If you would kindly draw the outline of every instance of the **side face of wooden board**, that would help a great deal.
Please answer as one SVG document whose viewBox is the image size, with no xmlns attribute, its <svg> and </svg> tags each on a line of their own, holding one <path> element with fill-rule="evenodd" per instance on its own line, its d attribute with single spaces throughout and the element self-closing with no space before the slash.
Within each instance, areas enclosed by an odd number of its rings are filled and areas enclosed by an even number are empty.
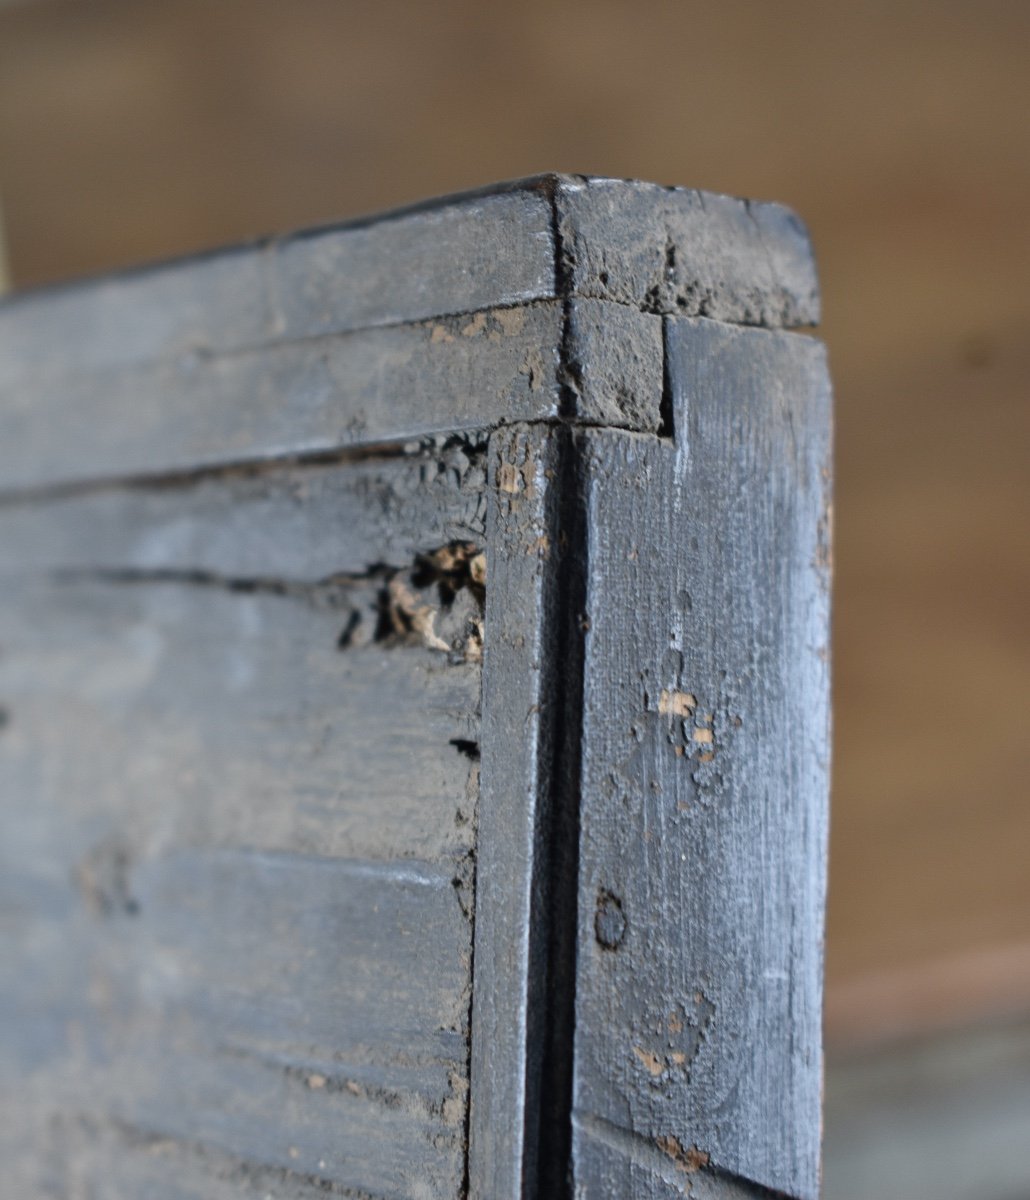
<svg viewBox="0 0 1030 1200">
<path fill-rule="evenodd" d="M 453 471 L 454 448 L 377 462 L 149 490 L 107 492 L 0 511 L 3 586 L 0 607 L 0 696 L 5 716 L 0 747 L 0 874 L 4 896 L 0 1098 L 5 1185 L 19 1195 L 80 1194 L 209 1196 L 231 1184 L 293 1198 L 315 1188 L 376 1197 L 459 1196 L 465 1171 L 482 610 L 468 564 L 483 547 L 481 451 L 471 450 Z"/>
<path fill-rule="evenodd" d="M 329 464 L 278 465 L 183 478 L 152 485 L 116 486 L 53 494 L 25 503 L 0 504 L 0 580 L 34 572 L 104 571 L 125 574 L 193 574 L 214 579 L 309 585 L 344 575 L 355 578 L 377 567 L 401 568 L 449 543 L 483 540 L 486 521 L 486 434 L 475 437 L 454 436 L 394 447 L 385 453 L 361 454 Z"/>
<path fill-rule="evenodd" d="M 667 1176 L 686 1184 L 704 1168 L 805 1198 L 818 1196 L 822 953 L 828 782 L 828 558 L 830 411 L 822 346 L 809 338 L 671 317 L 667 331 L 676 444 L 608 430 L 582 435 L 587 572 L 573 1115 L 576 1175 L 588 1195 L 664 1196 Z"/>
<path fill-rule="evenodd" d="M 172 473 L 227 464 L 311 455 L 483 428 L 500 412 L 525 420 L 545 420 L 557 414 L 557 349 L 561 319 L 560 303 L 553 301 L 478 314 L 264 345 L 210 357 L 185 356 L 89 374 L 40 373 L 12 388 L 0 416 L 5 435 L 0 445 L 0 478 L 11 488 Z"/>
<path fill-rule="evenodd" d="M 561 487 L 562 431 L 545 427 L 515 425 L 492 434 L 488 463 L 486 627 L 491 631 L 484 649 L 481 740 L 481 785 L 478 832 L 473 1013 L 469 1194 L 477 1200 L 493 1196 L 518 1197 L 535 1193 L 535 1134 L 527 1114 L 539 1111 L 539 1075 L 526 1065 L 541 1049 L 541 1015 L 531 1004 L 531 979 L 542 978 L 538 837 L 545 817 L 547 782 L 556 750 L 547 714 L 552 689 L 555 519 Z"/>
</svg>

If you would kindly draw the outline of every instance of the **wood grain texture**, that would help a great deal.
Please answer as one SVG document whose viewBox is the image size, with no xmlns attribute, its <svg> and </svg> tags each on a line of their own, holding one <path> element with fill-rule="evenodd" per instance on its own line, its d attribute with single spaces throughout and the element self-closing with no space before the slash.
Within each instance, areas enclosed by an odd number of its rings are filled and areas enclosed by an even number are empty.
<svg viewBox="0 0 1030 1200">
<path fill-rule="evenodd" d="M 482 707 L 482 754 L 477 856 L 475 962 L 472 1020 L 473 1055 L 470 1136 L 470 1197 L 480 1200 L 531 1195 L 535 1186 L 535 1133 L 527 1128 L 527 1102 L 538 1108 L 537 1084 L 528 1077 L 527 1059 L 539 1052 L 539 1030 L 530 1013 L 531 978 L 539 969 L 536 873 L 541 801 L 555 751 L 542 713 L 548 704 L 552 647 L 548 624 L 555 535 L 554 520 L 559 454 L 556 430 L 514 425 L 491 436 L 487 529 L 488 586 L 485 618 L 489 634 L 484 651 Z"/>
<path fill-rule="evenodd" d="M 794 213 L 780 205 L 755 202 L 684 188 L 667 188 L 641 183 L 628 186 L 620 180 L 564 177 L 558 182 L 556 203 L 561 255 L 575 294 L 614 300 L 649 312 L 708 317 L 744 324 L 783 327 L 817 324 L 819 317 L 819 290 L 806 229 Z"/>
<path fill-rule="evenodd" d="M 822 349 L 808 338 L 673 318 L 667 332 L 676 444 L 609 431 L 583 435 L 588 544 L 575 1045 L 575 1177 L 593 1181 L 585 1194 L 665 1195 L 654 1153 L 685 1176 L 710 1167 L 795 1196 L 818 1195 L 821 989 L 828 755 L 826 638 L 829 409 Z"/>
<path fill-rule="evenodd" d="M 0 305 L 0 380 L 3 384 L 55 366 L 55 356 L 71 372 L 109 371 L 187 355 L 217 355 L 274 343 L 519 304 L 555 296 L 551 206 L 545 193 L 530 186 L 437 202 L 371 220 L 298 234 L 17 297 Z"/>
<path fill-rule="evenodd" d="M 0 419 L 0 487 L 8 491 L 57 483 L 187 471 L 205 466 L 316 453 L 488 427 L 503 419 L 542 419 L 557 414 L 557 349 L 560 338 L 561 306 L 554 300 L 527 306 L 260 346 L 223 354 L 182 356 L 96 373 L 40 372 L 5 389 Z"/>
<path fill-rule="evenodd" d="M 577 398 L 571 412 L 584 421 L 654 431 L 660 423 L 661 365 L 659 313 L 682 311 L 773 326 L 815 320 L 815 286 L 806 234 L 790 213 L 773 206 L 624 181 L 544 176 L 489 193 L 449 200 L 354 227 L 304 235 L 51 292 L 29 294 L 0 307 L 0 492 L 62 483 L 188 470 L 204 465 L 301 455 L 510 423 L 558 418 L 563 387 Z"/>
<path fill-rule="evenodd" d="M 425 455 L 314 470 L 308 479 L 255 477 L 144 492 L 101 493 L 5 510 L 0 689 L 6 719 L 0 751 L 4 970 L 0 1043 L 5 1181 L 22 1196 L 107 1187 L 112 1195 L 208 1195 L 233 1178 L 291 1198 L 319 1188 L 344 1195 L 391 1197 L 460 1195 L 465 1168 L 474 840 L 478 766 L 463 749 L 478 740 L 479 664 L 466 643 L 479 603 L 455 578 L 453 598 L 440 599 L 427 540 L 454 533 L 475 537 L 483 483 L 468 457 L 460 473 Z M 382 630 L 392 603 L 411 615 L 435 607 L 435 625 Z M 394 568 L 381 564 L 383 520 L 393 523 Z M 415 487 L 421 495 L 421 526 L 405 523 L 401 514 Z M 232 577 L 185 567 L 222 554 Z M 299 509 L 307 534 L 291 539 Z"/>
<path fill-rule="evenodd" d="M 0 879 L 6 988 L 0 1001 L 2 1143 L 21 1193 L 307 1196 L 311 1191 L 382 1200 L 548 1200 L 552 1197 L 815 1195 L 818 1162 L 820 950 L 825 840 L 828 396 L 820 347 L 808 338 L 667 313 L 698 310 L 776 326 L 814 313 L 803 233 L 782 210 L 611 181 L 548 177 L 362 226 L 212 258 L 178 266 L 60 294 L 33 298 L 0 312 L 0 337 L 33 331 L 0 380 Z M 368 277 L 402 251 L 413 263 L 410 309 Z M 81 309 L 90 333 L 50 363 L 32 359 Z M 135 305 L 155 308 L 124 349 L 109 323 Z M 462 273 L 484 268 L 465 312 L 452 309 Z"/>
<path fill-rule="evenodd" d="M 360 575 L 377 566 L 400 568 L 448 543 L 483 540 L 486 520 L 485 443 L 480 439 L 455 436 L 397 446 L 387 453 L 361 454 L 348 461 L 232 471 L 138 486 L 69 489 L 29 502 L 0 503 L 0 578 L 32 572 L 91 570 L 197 573 L 223 578 L 306 585 L 338 575 Z"/>
</svg>

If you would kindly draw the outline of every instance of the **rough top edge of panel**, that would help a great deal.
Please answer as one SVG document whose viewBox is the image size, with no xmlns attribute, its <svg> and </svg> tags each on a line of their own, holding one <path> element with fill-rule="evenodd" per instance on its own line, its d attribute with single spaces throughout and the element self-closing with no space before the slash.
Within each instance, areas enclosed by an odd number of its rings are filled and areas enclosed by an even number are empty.
<svg viewBox="0 0 1030 1200">
<path fill-rule="evenodd" d="M 565 274 L 574 295 L 616 301 L 656 314 L 707 317 L 731 323 L 776 328 L 797 328 L 819 324 L 820 300 L 815 262 L 807 227 L 793 211 L 781 204 L 742 199 L 700 190 L 613 179 L 560 176 L 553 179 L 559 241 L 559 275 Z"/>
<path fill-rule="evenodd" d="M 540 216 L 547 218 L 549 236 L 558 227 L 566 244 L 554 247 L 553 236 L 544 239 L 558 275 L 541 279 L 515 301 L 551 297 L 570 287 L 573 294 L 618 300 L 650 311 L 719 317 L 718 311 L 707 311 L 702 291 L 707 277 L 716 280 L 723 292 L 742 284 L 753 294 L 772 290 L 782 302 L 744 315 L 743 323 L 779 327 L 812 326 L 819 322 L 819 292 L 810 237 L 802 218 L 784 205 L 685 187 L 621 178 L 549 172 L 430 198 L 370 214 L 200 250 L 189 254 L 12 292 L 0 298 L 0 325 L 19 309 L 65 298 L 89 301 L 100 289 L 144 287 L 156 277 L 259 256 L 317 241 L 328 242 L 401 223 L 412 224 L 448 208 L 475 212 L 480 205 L 499 197 L 519 197 L 529 202 L 521 210 L 521 219 L 541 233 Z M 659 233 L 650 251 L 659 251 L 667 269 L 671 241 L 677 262 L 664 281 L 644 281 L 624 258 L 631 247 L 639 253 Z M 591 275 L 587 263 L 571 258 L 576 242 L 587 251 L 587 262 L 612 259 L 624 270 L 606 281 Z M 395 317 L 402 322 L 446 314 L 446 308 Z M 489 307 L 512 301 L 501 284 L 495 297 L 475 307 Z M 677 287 L 697 294 L 696 303 L 677 302 Z M 424 227 L 427 241 L 438 241 L 438 229 L 428 222 Z M 383 323 L 372 316 L 364 324 Z M 473 311 L 469 304 L 455 311 Z"/>
<path fill-rule="evenodd" d="M 783 206 L 640 182 L 551 173 L 442 198 L 375 216 L 14 296 L 0 303 L 0 446 L 0 486 L 15 489 L 73 479 L 189 469 L 187 449 L 172 455 L 166 442 L 172 427 L 206 438 L 203 463 L 260 460 L 439 432 L 450 402 L 463 408 L 452 428 L 485 428 L 558 410 L 506 382 L 495 336 L 468 345 L 465 357 L 444 354 L 432 339 L 453 343 L 454 334 L 431 323 L 477 314 L 468 331 L 507 332 L 522 321 L 501 311 L 519 308 L 542 327 L 522 334 L 544 365 L 527 375 L 535 387 L 544 373 L 549 395 L 569 376 L 563 360 L 578 351 L 574 301 L 599 329 L 631 364 L 646 356 L 648 387 L 661 378 L 661 338 L 649 333 L 645 346 L 626 347 L 625 329 L 673 314 L 776 329 L 810 325 L 818 319 L 818 288 L 807 233 L 799 220 Z M 362 387 L 389 328 L 411 332 L 403 347 L 411 369 L 379 381 L 381 421 L 363 424 Z M 424 341 L 436 350 L 434 409 L 409 386 Z M 93 430 L 91 437 L 33 463 L 33 447 L 79 427 Z M 465 380 L 470 362 L 484 375 L 474 392 L 453 397 L 451 381 Z M 104 453 L 93 450 L 97 436 L 117 433 Z M 260 423 L 271 404 L 274 408 L 275 437 Z M 340 363 L 308 380 L 330 353 Z M 576 361 L 586 385 L 591 383 L 590 364 Z M 551 326 L 537 312 L 549 306 L 555 310 Z M 609 377 L 601 355 L 593 373 Z M 607 423 L 603 403 L 591 419 Z M 195 428 L 200 403 L 205 429 Z"/>
</svg>

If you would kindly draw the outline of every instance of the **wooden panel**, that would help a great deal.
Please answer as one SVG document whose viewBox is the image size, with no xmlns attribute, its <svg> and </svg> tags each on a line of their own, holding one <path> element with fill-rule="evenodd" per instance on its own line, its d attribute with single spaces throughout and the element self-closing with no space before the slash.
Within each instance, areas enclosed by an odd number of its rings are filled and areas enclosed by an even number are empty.
<svg viewBox="0 0 1030 1200">
<path fill-rule="evenodd" d="M 361 575 L 379 566 L 410 567 L 414 556 L 453 542 L 482 540 L 485 530 L 485 445 L 477 440 L 458 437 L 399 446 L 387 454 L 359 454 L 348 462 L 226 471 L 149 485 L 57 490 L 52 495 L 25 502 L 0 503 L 0 577 L 35 572 L 90 570 L 196 573 L 230 580 L 309 585 L 340 575 Z"/>
<path fill-rule="evenodd" d="M 556 351 L 560 338 L 561 305 L 553 302 L 410 325 L 400 325 L 203 356 L 191 355 L 91 374 L 42 371 L 5 389 L 0 414 L 0 489 L 18 489 L 70 481 L 188 470 L 210 464 L 302 454 L 486 427 L 502 419 L 536 419 L 556 413 Z"/>
<path fill-rule="evenodd" d="M 384 1196 L 416 1196 L 425 1182 L 437 1196 L 457 1195 L 464 1166 L 464 1116 L 467 1094 L 468 925 L 447 869 L 406 862 L 403 867 L 240 851 L 167 851 L 131 867 L 129 900 L 112 902 L 89 923 L 61 908 L 18 924 L 26 955 L 4 948 L 17 985 L 4 1001 L 6 1024 L 14 1026 L 13 1066 L 21 1078 L 18 1093 L 4 1102 L 35 1114 L 37 1157 L 62 1154 L 50 1118 L 87 1115 L 157 1140 L 177 1141 Z M 103 869 L 96 857 L 78 872 L 96 881 Z"/>
<path fill-rule="evenodd" d="M 296 1171 L 264 1166 L 215 1152 L 209 1147 L 161 1138 L 134 1128 L 98 1120 L 88 1114 L 49 1116 L 50 1136 L 45 1155 L 39 1151 L 34 1124 L 39 1118 L 37 1111 L 28 1109 L 9 1115 L 13 1156 L 5 1159 L 5 1179 L 18 1183 L 20 1196 L 61 1197 L 83 1195 L 92 1200 L 123 1200 L 127 1197 L 145 1197 L 149 1200 L 267 1200 L 268 1196 L 287 1196 L 292 1200 L 318 1200 L 333 1194 L 318 1177 L 305 1177 Z M 341 1194 L 365 1200 L 374 1195 L 351 1190 Z"/>
<path fill-rule="evenodd" d="M 12 981 L 0 1005 L 12 1176 L 23 1191 L 104 1188 L 133 1199 L 150 1186 L 211 1195 L 230 1181 L 280 1194 L 495 1200 L 619 1194 L 745 1196 L 767 1186 L 810 1197 L 817 1169 L 819 954 L 825 821 L 826 395 L 819 347 L 806 339 L 661 314 L 698 309 L 777 325 L 813 313 L 803 232 L 782 211 L 633 184 L 553 177 L 497 190 L 508 216 L 497 254 L 552 253 L 554 295 L 392 324 L 364 275 L 403 225 L 415 266 L 413 314 L 456 287 L 433 242 L 450 236 L 459 272 L 485 257 L 450 210 L 467 202 L 482 236 L 485 196 L 384 220 L 382 243 L 365 227 L 199 262 L 195 294 L 180 266 L 55 297 L 53 333 L 83 315 L 92 331 L 51 367 L 18 350 L 0 390 L 0 806 L 4 956 Z M 123 354 L 109 323 L 133 301 L 169 310 Z M 237 313 L 230 311 L 249 255 L 257 272 Z M 554 240 L 539 233 L 539 196 L 552 206 Z M 285 290 L 269 326 L 268 270 Z M 213 305 L 210 345 L 187 344 Z M 28 319 L 13 305 L 8 333 Z"/>
<path fill-rule="evenodd" d="M 657 312 L 695 312 L 772 325 L 816 319 L 815 285 L 805 231 L 785 209 L 624 181 L 546 176 L 465 200 L 447 201 L 350 229 L 316 233 L 13 301 L 0 309 L 0 491 L 44 487 L 55 483 L 182 471 L 212 464 L 297 455 L 574 414 L 586 422 L 655 431 L 661 423 L 661 332 Z"/>
<path fill-rule="evenodd" d="M 477 532 L 482 485 L 471 452 L 461 469 L 441 465 L 450 451 L 270 476 L 203 480 L 195 486 L 90 494 L 5 510 L 0 526 L 6 549 L 0 619 L 0 700 L 6 717 L 0 744 L 2 931 L 5 984 L 0 1009 L 5 1177 L 23 1195 L 95 1185 L 115 1195 L 215 1195 L 213 1180 L 239 1177 L 294 1197 L 319 1187 L 378 1197 L 457 1196 L 464 1176 L 471 974 L 472 863 L 478 784 L 480 605 L 459 546 L 457 568 L 426 539 Z M 392 518 L 395 566 L 378 565 L 382 522 Z M 420 529 L 399 518 L 416 515 L 418 480 L 426 511 Z M 209 570 L 224 552 L 227 577 Z M 335 522 L 348 532 L 319 541 Z M 161 1170 L 140 1151 L 155 1146 Z"/>
<path fill-rule="evenodd" d="M 461 198 L 333 229 L 311 230 L 292 236 L 21 297 L 0 307 L 0 387 L 55 368 L 54 346 L 60 346 L 59 367 L 66 373 L 103 371 L 186 356 L 217 355 L 275 342 L 405 323 L 555 296 L 551 204 L 539 189 L 528 189 Z"/>
<path fill-rule="evenodd" d="M 471 834 L 453 824 L 470 767 L 448 742 L 475 737 L 479 669 L 414 645 L 338 647 L 341 633 L 352 627 L 352 600 L 371 626 L 378 598 L 311 601 L 301 597 L 241 593 L 215 585 L 143 581 L 124 584 L 73 583 L 46 589 L 6 587 L 2 701 L 7 717 L 3 738 L 9 849 L 22 837 L 14 818 L 34 793 L 75 852 L 85 852 L 94 833 L 103 813 L 104 836 L 126 825 L 160 844 L 224 845 L 243 835 L 251 848 L 384 859 L 410 854 L 433 860 L 468 849 Z M 383 752 L 393 721 L 402 729 L 404 755 Z M 419 757 L 434 764 L 419 770 Z"/>
<path fill-rule="evenodd" d="M 664 1196 L 670 1166 L 685 1181 L 704 1167 L 804 1198 L 817 1196 L 819 1159 L 821 952 L 828 759 L 826 634 L 827 586 L 828 392 L 820 344 L 796 335 L 736 329 L 713 322 L 670 319 L 667 334 L 676 444 L 609 431 L 584 435 L 588 532 L 574 1112 L 576 1173 L 591 1195 Z"/>
</svg>

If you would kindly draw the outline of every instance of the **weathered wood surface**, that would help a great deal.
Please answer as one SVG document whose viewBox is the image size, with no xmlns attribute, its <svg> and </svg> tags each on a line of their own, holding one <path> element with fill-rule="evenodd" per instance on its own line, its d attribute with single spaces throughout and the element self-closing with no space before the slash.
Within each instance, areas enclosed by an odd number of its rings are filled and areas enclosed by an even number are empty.
<svg viewBox="0 0 1030 1200">
<path fill-rule="evenodd" d="M 771 326 L 814 324 L 818 319 L 817 285 L 804 228 L 787 208 L 696 191 L 618 180 L 548 175 L 346 226 L 317 230 L 59 289 L 45 290 L 5 302 L 0 330 L 3 386 L 41 369 L 71 372 L 110 370 L 187 354 L 214 355 L 272 343 L 522 304 L 563 295 L 561 270 L 573 268 L 572 294 L 612 299 L 651 311 L 696 314 Z M 564 245 L 565 257 L 556 263 L 556 230 Z"/>
<path fill-rule="evenodd" d="M 341 574 L 359 575 L 379 566 L 401 568 L 449 543 L 482 540 L 485 531 L 486 459 L 484 438 L 457 438 L 395 446 L 381 454 L 358 453 L 351 461 L 300 466 L 278 465 L 134 486 L 56 492 L 31 503 L 0 503 L 0 579 L 37 571 L 191 572 L 238 580 L 309 584 Z"/>
<path fill-rule="evenodd" d="M 145 476 L 227 463 L 301 455 L 476 428 L 493 423 L 502 412 L 532 421 L 557 413 L 556 353 L 561 322 L 560 304 L 552 300 L 536 305 L 254 347 L 211 357 L 192 355 L 103 372 L 49 378 L 44 370 L 29 383 L 12 383 L 0 433 L 0 480 L 13 487 L 133 475 Z M 57 428 L 41 418 L 48 413 L 60 420 Z"/>
<path fill-rule="evenodd" d="M 168 1189 L 181 1158 L 199 1178 L 191 1195 L 208 1195 L 208 1177 L 236 1164 L 243 1177 L 324 1180 L 364 1196 L 458 1195 L 464 1173 L 476 765 L 465 748 L 478 740 L 479 665 L 468 641 L 480 604 L 456 572 L 451 602 L 440 602 L 432 550 L 481 534 L 482 483 L 470 458 L 456 471 L 432 453 L 291 475 L 136 492 L 107 492 L 1 512 L 0 691 L 5 709 L 0 781 L 3 930 L 2 1055 L 8 1086 L 2 1101 L 6 1184 L 25 1196 L 107 1187 L 130 1196 L 107 1180 L 103 1154 L 78 1154 L 97 1128 L 122 1168 L 121 1146 L 160 1145 Z M 433 627 L 393 628 L 391 605 L 400 624 L 426 606 L 437 611 Z M 423 509 L 420 525 L 410 522 L 413 482 Z"/>
<path fill-rule="evenodd" d="M 817 1194 L 820 970 L 825 826 L 828 396 L 819 344 L 784 329 L 817 316 L 814 274 L 802 227 L 783 209 L 648 185 L 552 176 L 383 218 L 14 301 L 0 308 L 0 934 L 0 1145 L 15 1194 L 122 1198 L 337 1195 L 392 1200 L 794 1195 Z"/>
<path fill-rule="evenodd" d="M 676 445 L 607 430 L 583 436 L 587 581 L 580 827 L 579 927 L 576 988 L 574 1113 L 576 1174 L 591 1195 L 652 1195 L 642 1180 L 671 1173 L 684 1180 L 705 1164 L 795 1196 L 818 1195 L 822 951 L 817 936 L 825 899 L 828 766 L 827 664 L 829 405 L 822 346 L 808 338 L 671 317 L 667 333 Z"/>
<path fill-rule="evenodd" d="M 312 230 L 266 242 L 15 298 L 5 303 L 0 342 L 4 384 L 41 369 L 71 373 L 110 370 L 188 355 L 215 355 L 267 344 L 424 320 L 555 297 L 551 205 L 544 191 L 531 183 L 494 194 L 459 198 L 335 229 Z"/>
<path fill-rule="evenodd" d="M 692 191 L 549 175 L 490 195 L 458 200 L 352 228 L 315 233 L 8 302 L 0 308 L 0 490 L 37 487 L 62 481 L 157 473 L 208 464 L 300 454 L 558 415 L 563 387 L 582 394 L 579 413 L 586 421 L 656 429 L 661 375 L 660 326 L 639 315 L 678 311 L 774 325 L 810 323 L 818 317 L 818 299 L 804 231 L 786 210 Z M 561 302 L 579 296 L 580 317 L 565 323 Z"/>
<path fill-rule="evenodd" d="M 795 214 L 780 206 L 687 189 L 641 184 L 628 187 L 619 180 L 563 180 L 557 191 L 557 213 L 564 263 L 570 271 L 574 294 L 614 300 L 656 313 L 706 317 L 750 325 L 789 327 L 816 324 L 819 318 L 818 286 L 806 230 Z"/>
<path fill-rule="evenodd" d="M 553 735 L 541 715 L 549 704 L 555 666 L 548 624 L 555 611 L 551 551 L 561 466 L 558 431 L 516 425 L 491 437 L 488 496 L 486 623 L 492 632 L 485 645 L 482 703 L 481 784 L 477 862 L 473 1043 L 485 1049 L 472 1060 L 470 1195 L 476 1197 L 533 1195 L 537 1130 L 529 1128 L 530 1114 L 540 1112 L 539 1071 L 526 1068 L 530 1057 L 541 1054 L 539 1013 L 529 1011 L 529 980 L 542 981 L 537 856 L 541 801 L 554 755 Z"/>
</svg>

